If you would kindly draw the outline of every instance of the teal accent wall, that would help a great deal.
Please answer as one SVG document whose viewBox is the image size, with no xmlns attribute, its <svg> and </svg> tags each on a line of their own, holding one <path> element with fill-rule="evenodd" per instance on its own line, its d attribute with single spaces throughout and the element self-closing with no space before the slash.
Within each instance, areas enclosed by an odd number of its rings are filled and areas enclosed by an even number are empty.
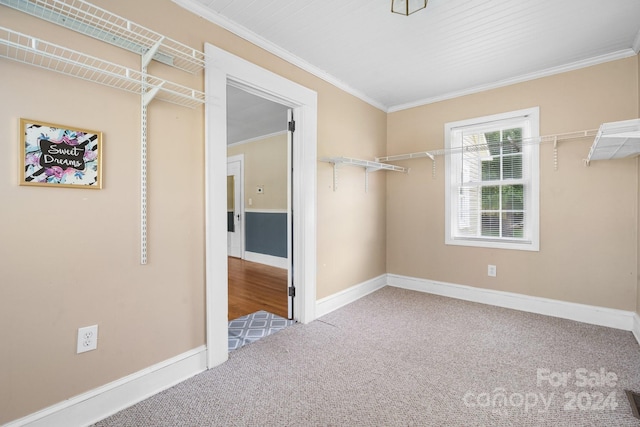
<svg viewBox="0 0 640 427">
<path fill-rule="evenodd" d="M 287 256 L 287 213 L 282 213 L 246 212 L 245 217 L 245 232 L 246 250 L 251 252 L 286 258 Z"/>
</svg>

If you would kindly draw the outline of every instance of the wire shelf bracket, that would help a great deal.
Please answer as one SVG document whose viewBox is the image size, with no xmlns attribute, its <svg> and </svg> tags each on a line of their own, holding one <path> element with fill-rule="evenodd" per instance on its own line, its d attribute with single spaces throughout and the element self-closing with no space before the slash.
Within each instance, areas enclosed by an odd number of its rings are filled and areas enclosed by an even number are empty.
<svg viewBox="0 0 640 427">
<path fill-rule="evenodd" d="M 370 172 L 374 172 L 382 170 L 387 171 L 393 171 L 405 173 L 409 173 L 409 169 L 394 165 L 373 161 L 344 157 L 324 157 L 320 159 L 320 161 L 333 164 L 333 192 L 337 191 L 338 187 L 338 171 L 340 167 L 344 165 L 361 167 L 365 169 L 365 192 L 368 192 L 368 176 Z"/>
</svg>

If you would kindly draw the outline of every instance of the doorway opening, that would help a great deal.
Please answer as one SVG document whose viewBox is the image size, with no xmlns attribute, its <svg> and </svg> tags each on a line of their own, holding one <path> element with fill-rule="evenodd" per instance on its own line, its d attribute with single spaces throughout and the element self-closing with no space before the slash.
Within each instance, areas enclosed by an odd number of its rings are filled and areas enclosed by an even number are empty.
<svg viewBox="0 0 640 427">
<path fill-rule="evenodd" d="M 291 214 L 291 156 L 293 139 L 288 124 L 289 109 L 285 106 L 228 84 L 227 89 L 227 185 L 228 245 L 228 293 L 229 321 L 261 311 L 265 311 L 282 318 L 293 319 L 292 306 L 289 302 L 291 279 L 291 249 L 292 245 Z"/>
<path fill-rule="evenodd" d="M 219 365 L 228 359 L 228 288 L 227 217 L 226 209 L 227 195 L 226 155 L 227 147 L 227 116 L 226 105 L 228 84 L 291 108 L 296 121 L 296 148 L 291 157 L 292 171 L 291 227 L 293 231 L 292 264 L 292 280 L 296 287 L 296 296 L 293 306 L 294 317 L 298 322 L 307 323 L 315 319 L 316 281 L 316 193 L 317 147 L 317 93 L 309 89 L 210 44 L 206 44 L 205 90 L 208 96 L 205 111 L 205 185 L 206 215 L 205 219 L 206 249 L 206 326 L 207 364 L 209 368 Z"/>
</svg>

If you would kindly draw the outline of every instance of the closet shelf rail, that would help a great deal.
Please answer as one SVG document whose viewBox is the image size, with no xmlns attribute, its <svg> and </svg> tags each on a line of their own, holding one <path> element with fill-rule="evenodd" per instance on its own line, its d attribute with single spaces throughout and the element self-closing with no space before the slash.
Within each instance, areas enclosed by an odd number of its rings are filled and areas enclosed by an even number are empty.
<svg viewBox="0 0 640 427">
<path fill-rule="evenodd" d="M 399 161 L 411 159 L 427 157 L 435 161 L 434 157 L 466 152 L 475 152 L 488 150 L 490 147 L 494 147 L 495 142 L 490 144 L 478 144 L 471 147 L 464 147 L 448 148 L 395 155 L 380 157 L 376 158 L 376 162 L 386 162 Z M 502 144 L 515 144 L 530 145 L 548 143 L 554 143 L 554 148 L 557 148 L 557 143 L 564 141 L 589 138 L 597 135 L 598 129 L 593 130 L 588 130 L 529 138 L 524 138 L 518 141 L 503 141 Z"/>
<path fill-rule="evenodd" d="M 0 57 L 35 66 L 96 83 L 145 96 L 146 104 L 154 97 L 161 100 L 192 108 L 205 103 L 205 93 L 196 90 L 91 56 L 44 41 L 0 26 Z"/>
<path fill-rule="evenodd" d="M 0 4 L 13 8 L 36 17 L 62 26 L 138 54 L 143 55 L 159 46 L 153 57 L 157 61 L 188 72 L 193 73 L 203 70 L 206 61 L 204 53 L 162 35 L 103 9 L 81 0 L 0 0 Z"/>
<path fill-rule="evenodd" d="M 374 159 L 378 162 L 392 162 L 427 157 L 432 160 L 432 177 L 436 179 L 436 164 L 435 157 L 461 153 L 466 152 L 474 152 L 489 151 L 490 147 L 494 149 L 496 142 L 484 144 L 478 144 L 471 146 L 448 148 L 404 154 L 381 157 Z M 593 137 L 597 134 L 598 130 L 584 130 L 567 133 L 526 138 L 515 141 L 511 140 L 498 142 L 498 144 L 507 144 L 511 145 L 516 144 L 520 146 L 548 143 L 553 143 L 553 156 L 554 170 L 558 171 L 558 142 L 583 139 Z M 588 159 L 584 161 L 588 166 Z"/>
</svg>

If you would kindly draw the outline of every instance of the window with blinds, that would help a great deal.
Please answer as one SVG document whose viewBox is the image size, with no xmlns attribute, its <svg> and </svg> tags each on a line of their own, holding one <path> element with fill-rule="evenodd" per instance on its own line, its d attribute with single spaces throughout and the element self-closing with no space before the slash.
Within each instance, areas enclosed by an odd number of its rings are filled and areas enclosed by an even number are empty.
<svg viewBox="0 0 640 427">
<path fill-rule="evenodd" d="M 533 108 L 509 113 L 445 124 L 446 164 L 446 220 L 447 224 L 446 243 L 451 244 L 512 249 L 539 250 L 538 234 L 539 164 L 538 155 L 538 108 Z"/>
</svg>

